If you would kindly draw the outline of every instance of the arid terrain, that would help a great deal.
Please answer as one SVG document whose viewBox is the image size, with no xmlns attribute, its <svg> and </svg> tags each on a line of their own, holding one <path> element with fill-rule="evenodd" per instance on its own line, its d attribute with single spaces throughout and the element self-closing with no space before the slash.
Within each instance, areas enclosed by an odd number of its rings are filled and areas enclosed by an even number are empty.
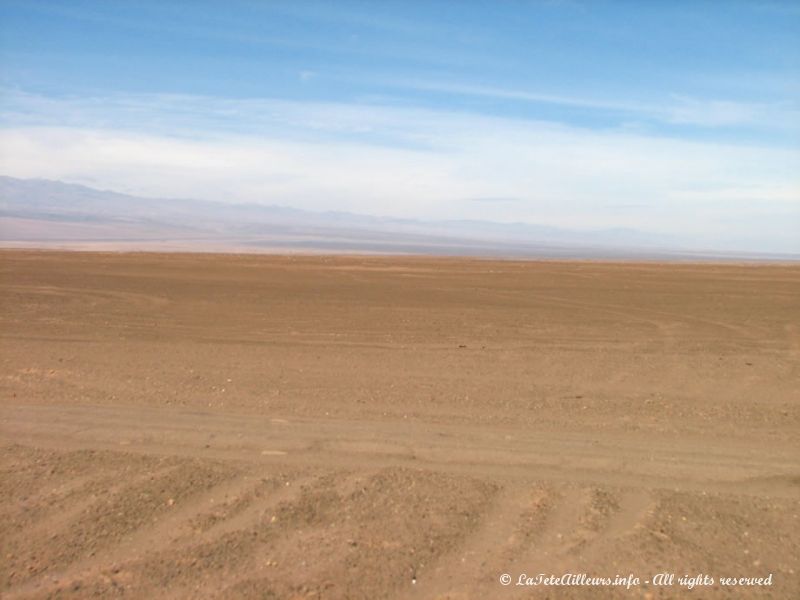
<svg viewBox="0 0 800 600">
<path fill-rule="evenodd" d="M 0 251 L 0 360 L 0 595 L 4 598 L 198 598 L 467 599 L 647 597 L 654 598 L 800 597 L 800 265 L 526 262 L 422 258 L 48 252 Z M 517 586 L 519 575 L 638 576 L 635 586 Z M 769 577 L 770 586 L 721 586 L 719 577 Z M 678 577 L 714 576 L 714 584 L 687 591 Z M 655 585 L 658 573 L 676 574 L 672 585 Z"/>
</svg>

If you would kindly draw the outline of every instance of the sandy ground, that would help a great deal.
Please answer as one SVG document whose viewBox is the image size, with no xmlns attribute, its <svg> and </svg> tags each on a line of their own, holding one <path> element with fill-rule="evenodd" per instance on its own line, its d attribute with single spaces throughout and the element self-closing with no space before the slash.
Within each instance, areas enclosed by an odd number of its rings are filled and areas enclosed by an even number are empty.
<svg viewBox="0 0 800 600">
<path fill-rule="evenodd" d="M 460 259 L 117 254 L 0 251 L 2 336 L 0 399 L 0 594 L 4 598 L 323 598 L 352 599 L 685 597 L 690 594 L 678 577 L 709 575 L 715 584 L 693 589 L 693 597 L 800 597 L 800 266 L 684 265 L 485 261 Z M 519 575 L 638 576 L 634 586 L 518 586 Z M 729 586 L 719 578 L 771 576 L 771 586 Z M 657 585 L 659 572 L 676 575 L 672 585 Z"/>
</svg>

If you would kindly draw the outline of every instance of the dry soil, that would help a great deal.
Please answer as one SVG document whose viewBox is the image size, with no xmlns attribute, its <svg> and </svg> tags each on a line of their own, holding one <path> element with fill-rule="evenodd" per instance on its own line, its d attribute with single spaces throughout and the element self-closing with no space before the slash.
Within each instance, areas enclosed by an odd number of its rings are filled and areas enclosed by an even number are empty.
<svg viewBox="0 0 800 600">
<path fill-rule="evenodd" d="M 678 577 L 709 575 L 715 583 L 692 591 L 693 598 L 800 597 L 800 384 L 800 266 L 500 261 L 424 258 L 79 253 L 0 251 L 2 329 L 0 384 L 0 593 L 3 598 L 314 598 L 353 599 L 687 597 Z M 515 585 L 520 575 L 638 576 L 634 587 Z M 718 578 L 771 576 L 772 586 L 722 586 Z M 673 585 L 655 585 L 657 573 L 676 574 Z"/>
</svg>

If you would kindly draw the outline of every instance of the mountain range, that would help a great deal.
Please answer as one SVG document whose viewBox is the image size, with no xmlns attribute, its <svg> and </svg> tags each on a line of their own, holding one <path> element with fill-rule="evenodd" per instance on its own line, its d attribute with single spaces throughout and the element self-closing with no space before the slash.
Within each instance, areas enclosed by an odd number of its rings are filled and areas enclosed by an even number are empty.
<svg viewBox="0 0 800 600">
<path fill-rule="evenodd" d="M 682 246 L 677 238 L 621 228 L 578 231 L 534 224 L 457 220 L 430 221 L 381 217 L 343 212 L 313 212 L 280 206 L 253 204 L 234 204 L 201 200 L 145 198 L 58 181 L 0 176 L 0 243 L 7 247 L 27 247 L 138 250 L 249 251 L 300 251 L 356 253 L 398 253 L 533 258 L 743 258 L 798 258 L 784 255 L 735 255 Z"/>
</svg>

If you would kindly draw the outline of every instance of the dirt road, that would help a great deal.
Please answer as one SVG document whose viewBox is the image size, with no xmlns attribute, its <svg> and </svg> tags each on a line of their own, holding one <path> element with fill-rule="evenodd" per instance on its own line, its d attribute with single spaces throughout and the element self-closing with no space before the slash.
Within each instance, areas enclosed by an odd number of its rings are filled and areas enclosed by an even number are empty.
<svg viewBox="0 0 800 600">
<path fill-rule="evenodd" d="M 800 347 L 800 267 L 775 265 L 682 265 L 488 261 L 420 258 L 308 257 L 54 253 L 2 251 L 2 371 L 0 375 L 0 592 L 4 598 L 164 597 L 169 598 L 487 598 L 682 597 L 690 592 L 677 578 L 710 575 L 715 583 L 692 590 L 696 597 L 800 597 L 797 560 L 800 555 Z M 521 574 L 639 577 L 636 585 L 516 586 Z M 770 576 L 772 585 L 731 586 L 719 578 Z M 672 585 L 657 585 L 659 573 L 676 574 Z"/>
</svg>

